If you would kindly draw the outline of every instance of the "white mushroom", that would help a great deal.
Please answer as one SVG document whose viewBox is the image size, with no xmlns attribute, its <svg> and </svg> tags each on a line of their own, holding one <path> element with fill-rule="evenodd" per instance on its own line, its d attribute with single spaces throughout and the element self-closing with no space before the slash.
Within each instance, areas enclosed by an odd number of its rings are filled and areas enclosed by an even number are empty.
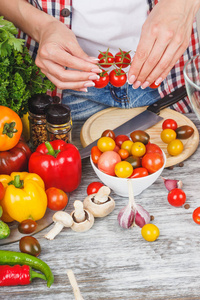
<svg viewBox="0 0 200 300">
<path fill-rule="evenodd" d="M 71 227 L 72 230 L 79 232 L 83 232 L 88 230 L 93 226 L 94 222 L 94 218 L 93 214 L 89 211 L 83 208 L 83 204 L 81 201 L 77 200 L 74 203 L 74 207 L 75 209 L 71 214 L 73 220 L 73 224 Z"/>
<path fill-rule="evenodd" d="M 56 237 L 55 236 L 59 234 L 63 228 L 64 227 L 71 227 L 73 223 L 73 220 L 71 216 L 67 213 L 63 211 L 57 211 L 53 216 L 53 220 L 55 224 L 53 228 L 44 236 L 47 239 L 52 240 Z"/>
<path fill-rule="evenodd" d="M 104 217 L 106 216 L 114 210 L 115 206 L 115 201 L 109 196 L 110 194 L 110 188 L 106 186 L 102 186 L 98 191 L 96 194 L 92 194 L 87 196 L 84 200 L 83 202 L 84 206 L 84 208 L 88 210 L 92 213 L 94 217 Z"/>
<path fill-rule="evenodd" d="M 67 269 L 67 273 L 71 286 L 72 286 L 75 298 L 75 300 L 84 300 L 80 292 L 75 276 L 72 270 L 70 268 L 68 271 Z"/>
</svg>

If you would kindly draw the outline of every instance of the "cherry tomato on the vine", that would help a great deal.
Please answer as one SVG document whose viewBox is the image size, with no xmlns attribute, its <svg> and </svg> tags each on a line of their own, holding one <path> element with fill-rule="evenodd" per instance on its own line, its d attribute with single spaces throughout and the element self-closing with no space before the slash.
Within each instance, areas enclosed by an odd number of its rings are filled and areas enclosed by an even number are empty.
<svg viewBox="0 0 200 300">
<path fill-rule="evenodd" d="M 168 202 L 173 206 L 178 207 L 182 206 L 185 202 L 186 200 L 186 196 L 185 192 L 181 189 L 177 188 L 173 189 L 168 193 Z"/>
<path fill-rule="evenodd" d="M 156 85 L 154 81 L 150 86 L 150 88 L 155 89 L 159 87 L 161 83 L 157 85 Z"/>
<path fill-rule="evenodd" d="M 146 224 L 142 227 L 141 232 L 143 238 L 147 241 L 152 242 L 156 240 L 159 236 L 160 233 L 158 227 L 156 225 L 152 224 L 148 223 L 150 224 Z"/>
<path fill-rule="evenodd" d="M 111 71 L 109 75 L 110 84 L 111 84 L 115 87 L 119 87 L 123 86 L 126 82 L 127 81 L 127 77 L 126 73 L 122 70 L 118 69 L 115 69 Z"/>
<path fill-rule="evenodd" d="M 194 222 L 200 225 L 200 207 L 198 207 L 193 211 L 193 215 L 192 215 Z"/>
<path fill-rule="evenodd" d="M 129 53 L 130 53 L 130 51 L 126 52 L 127 51 L 122 51 L 120 48 L 120 50 L 117 54 L 116 52 L 115 59 L 115 63 L 117 66 L 117 67 L 121 68 L 125 68 L 129 66 L 131 62 L 131 57 Z"/>
<path fill-rule="evenodd" d="M 165 129 L 169 129 L 176 130 L 178 126 L 176 121 L 172 119 L 166 119 L 162 124 L 162 129 L 164 130 Z"/>
<path fill-rule="evenodd" d="M 106 49 L 108 50 L 103 52 L 99 51 L 101 53 L 98 56 L 99 60 L 99 64 L 104 68 L 108 68 L 111 67 L 114 62 L 114 60 L 115 60 L 113 55 L 110 51 L 109 53 L 109 49 Z"/>
<path fill-rule="evenodd" d="M 105 186 L 100 182 L 92 182 L 88 185 L 87 190 L 87 194 L 90 195 L 98 192 L 99 189 L 103 186 Z"/>
<path fill-rule="evenodd" d="M 99 74 L 100 78 L 92 81 L 95 83 L 95 88 L 101 89 L 102 88 L 106 87 L 109 82 L 109 77 L 108 73 L 104 70 L 101 70 L 103 71 Z"/>
<path fill-rule="evenodd" d="M 98 160 L 102 153 L 97 146 L 93 146 L 91 150 L 91 157 L 94 164 L 97 164 Z"/>
<path fill-rule="evenodd" d="M 65 208 L 68 202 L 68 198 L 67 194 L 63 191 L 57 188 L 53 187 L 50 188 L 46 190 L 48 204 L 46 205 L 52 210 L 57 210 L 55 211 L 61 210 Z"/>
<path fill-rule="evenodd" d="M 104 136 L 106 137 L 102 137 L 98 140 L 97 145 L 98 148 L 101 152 L 110 151 L 114 150 L 115 146 L 116 145 L 114 140 L 110 137 Z"/>
<path fill-rule="evenodd" d="M 130 178 L 138 178 L 148 176 L 149 174 L 146 168 L 140 167 L 135 169 L 134 168 L 132 175 L 131 174 Z"/>
</svg>

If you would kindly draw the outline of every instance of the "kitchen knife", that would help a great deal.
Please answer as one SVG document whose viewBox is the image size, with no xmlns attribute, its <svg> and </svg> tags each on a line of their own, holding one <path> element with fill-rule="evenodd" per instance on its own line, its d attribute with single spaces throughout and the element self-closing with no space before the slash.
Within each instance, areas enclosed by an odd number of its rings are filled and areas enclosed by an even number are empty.
<svg viewBox="0 0 200 300">
<path fill-rule="evenodd" d="M 129 135 L 132 131 L 137 130 L 145 130 L 149 128 L 157 123 L 163 119 L 163 118 L 159 116 L 160 110 L 161 110 L 175 103 L 184 98 L 187 94 L 185 87 L 186 86 L 182 86 L 182 87 L 177 89 L 173 92 L 158 100 L 158 101 L 153 104 L 149 106 L 141 113 L 126 122 L 113 130 L 116 136 L 122 134 Z M 92 147 L 96 145 L 98 140 L 95 140 L 95 141 L 79 151 L 82 159 L 83 159 L 90 156 Z"/>
</svg>

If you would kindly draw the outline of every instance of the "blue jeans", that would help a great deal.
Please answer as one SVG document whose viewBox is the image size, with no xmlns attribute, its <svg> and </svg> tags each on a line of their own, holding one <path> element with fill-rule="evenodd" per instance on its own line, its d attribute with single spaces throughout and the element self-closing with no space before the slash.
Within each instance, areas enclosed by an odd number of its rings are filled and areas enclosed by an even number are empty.
<svg viewBox="0 0 200 300">
<path fill-rule="evenodd" d="M 70 90 L 64 90 L 62 103 L 67 104 L 71 110 L 72 120 L 85 120 L 97 112 L 104 109 L 111 107 L 128 108 L 139 107 L 149 105 L 157 101 L 160 97 L 157 89 L 147 88 L 143 90 L 139 88 L 135 90 L 127 82 L 123 87 L 117 88 L 114 87 L 109 84 L 103 89 L 97 89 L 93 87 L 88 88 L 88 92 L 81 92 Z"/>
</svg>

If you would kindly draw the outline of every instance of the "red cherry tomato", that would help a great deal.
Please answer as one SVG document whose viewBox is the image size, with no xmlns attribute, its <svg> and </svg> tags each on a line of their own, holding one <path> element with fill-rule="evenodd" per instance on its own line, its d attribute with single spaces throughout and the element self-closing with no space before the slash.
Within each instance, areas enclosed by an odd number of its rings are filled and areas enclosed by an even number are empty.
<svg viewBox="0 0 200 300">
<path fill-rule="evenodd" d="M 105 186 L 100 182 L 92 182 L 88 185 L 87 190 L 87 194 L 90 195 L 98 192 L 99 189 L 103 186 Z"/>
<path fill-rule="evenodd" d="M 155 172 L 159 170 L 163 165 L 164 164 L 164 160 L 163 156 L 162 156 L 158 153 L 148 153 L 144 155 L 142 159 L 142 167 L 146 168 L 150 174 Z"/>
<path fill-rule="evenodd" d="M 172 119 L 167 119 L 162 123 L 162 127 L 163 131 L 165 129 L 171 129 L 175 131 L 176 130 L 178 126 L 176 121 Z"/>
<path fill-rule="evenodd" d="M 194 222 L 200 225 L 200 207 L 198 207 L 193 211 L 193 215 L 192 215 Z"/>
<path fill-rule="evenodd" d="M 99 64 L 104 68 L 108 68 L 111 67 L 114 62 L 114 57 L 112 53 L 108 51 L 110 50 L 108 48 L 107 51 L 101 52 L 100 50 L 100 54 L 98 56 L 99 60 Z"/>
<path fill-rule="evenodd" d="M 116 52 L 115 59 L 115 63 L 117 66 L 117 67 L 121 68 L 125 68 L 129 66 L 131 62 L 131 57 L 129 53 L 130 53 L 130 51 L 126 52 L 127 51 L 122 51 L 120 48 L 120 50 L 117 54 Z"/>
<path fill-rule="evenodd" d="M 97 146 L 93 146 L 91 150 L 91 157 L 94 164 L 97 164 L 98 160 L 102 153 Z"/>
<path fill-rule="evenodd" d="M 4 197 L 5 191 L 5 189 L 3 185 L 1 181 L 0 183 L 0 199 L 1 201 Z"/>
<path fill-rule="evenodd" d="M 161 83 L 158 85 L 154 84 L 156 83 L 154 81 L 150 86 L 150 88 L 155 89 L 159 87 Z"/>
<path fill-rule="evenodd" d="M 92 81 L 95 83 L 95 88 L 96 88 L 100 89 L 106 87 L 109 82 L 109 77 L 108 73 L 105 70 L 101 70 L 103 71 L 99 74 L 100 78 Z"/>
<path fill-rule="evenodd" d="M 124 71 L 119 69 L 120 70 L 116 69 L 115 69 L 111 71 L 109 75 L 110 84 L 111 84 L 115 87 L 119 87 L 123 86 L 126 82 L 127 81 L 127 77 Z"/>
<path fill-rule="evenodd" d="M 172 206 L 179 207 L 183 205 L 185 203 L 186 199 L 186 195 L 184 191 L 178 188 L 174 188 L 176 189 L 172 189 L 168 194 L 168 201 Z"/>
<path fill-rule="evenodd" d="M 146 168 L 141 167 L 139 168 L 134 169 L 132 175 L 128 178 L 138 178 L 148 176 L 149 174 Z"/>
<path fill-rule="evenodd" d="M 116 145 L 120 147 L 121 148 L 122 143 L 127 140 L 129 140 L 129 137 L 126 135 L 118 135 L 117 137 L 116 135 L 115 141 Z"/>
<path fill-rule="evenodd" d="M 152 143 L 148 143 L 146 146 L 146 154 L 149 153 L 154 153 L 152 152 L 159 153 L 161 155 L 163 155 L 161 148 L 157 145 Z"/>
<path fill-rule="evenodd" d="M 98 169 L 107 174 L 113 176 L 115 176 L 115 165 L 122 160 L 119 154 L 114 151 L 107 151 L 103 153 L 102 154 L 98 161 Z"/>
<path fill-rule="evenodd" d="M 57 188 L 53 187 L 50 188 L 46 190 L 48 204 L 46 205 L 52 210 L 57 210 L 55 211 L 61 210 L 65 208 L 68 202 L 68 198 L 67 194 L 63 191 Z"/>
</svg>

